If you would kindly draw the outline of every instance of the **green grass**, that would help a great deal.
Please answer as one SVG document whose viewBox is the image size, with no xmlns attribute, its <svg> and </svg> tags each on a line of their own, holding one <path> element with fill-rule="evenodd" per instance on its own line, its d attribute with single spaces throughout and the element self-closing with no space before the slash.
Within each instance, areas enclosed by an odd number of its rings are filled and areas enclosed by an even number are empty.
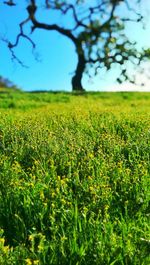
<svg viewBox="0 0 150 265">
<path fill-rule="evenodd" d="M 86 93 L 82 95 L 63 93 L 35 93 L 11 92 L 5 91 L 0 94 L 0 228 L 0 264 L 5 265 L 36 265 L 92 265 L 150 265 L 150 260 L 150 134 L 150 93 Z"/>
</svg>

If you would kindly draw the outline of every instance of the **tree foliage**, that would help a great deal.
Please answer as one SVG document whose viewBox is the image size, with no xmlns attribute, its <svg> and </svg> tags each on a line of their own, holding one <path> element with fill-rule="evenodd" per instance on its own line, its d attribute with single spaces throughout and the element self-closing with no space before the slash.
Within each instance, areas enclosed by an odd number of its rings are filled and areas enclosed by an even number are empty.
<svg viewBox="0 0 150 265">
<path fill-rule="evenodd" d="M 13 82 L 9 80 L 9 79 L 4 77 L 0 75 L 0 88 L 16 88 L 16 87 L 13 83 Z"/>
<path fill-rule="evenodd" d="M 26 33 L 26 24 L 31 25 L 31 33 L 33 34 L 37 29 L 41 29 L 51 31 L 56 31 L 68 38 L 74 43 L 78 59 L 77 67 L 74 75 L 72 79 L 72 86 L 73 90 L 84 90 L 81 81 L 84 72 L 89 73 L 91 68 L 94 68 L 95 75 L 99 69 L 104 68 L 108 70 L 112 69 L 116 64 L 120 66 L 120 74 L 117 80 L 120 83 L 126 80 L 133 82 L 135 81 L 129 74 L 127 64 L 130 61 L 133 65 L 138 66 L 145 60 L 150 59 L 150 50 L 146 50 L 144 49 L 138 50 L 135 42 L 132 42 L 128 37 L 125 29 L 127 23 L 131 23 L 134 31 L 134 23 L 142 23 L 143 18 L 138 8 L 138 4 L 142 4 L 142 0 L 75 0 L 30 0 L 26 2 L 27 17 L 20 23 L 20 31 L 16 37 L 15 44 L 8 41 L 8 46 L 12 54 L 13 58 L 22 63 L 16 56 L 13 49 L 18 45 L 21 38 L 23 38 L 29 41 L 34 50 L 36 46 L 29 34 Z M 56 12 L 62 15 L 65 23 L 48 23 L 47 20 L 44 22 L 40 20 L 40 12 L 44 12 L 44 8 L 48 11 L 51 17 L 52 12 Z M 14 7 L 20 2 L 16 0 L 16 4 L 12 1 L 4 2 Z M 67 22 L 70 18 L 70 23 Z"/>
</svg>

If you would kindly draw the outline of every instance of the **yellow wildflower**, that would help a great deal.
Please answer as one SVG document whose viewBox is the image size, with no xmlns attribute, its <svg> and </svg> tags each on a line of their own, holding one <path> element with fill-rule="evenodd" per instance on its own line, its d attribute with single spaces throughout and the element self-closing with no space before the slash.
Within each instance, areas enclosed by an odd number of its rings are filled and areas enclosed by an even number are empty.
<svg viewBox="0 0 150 265">
<path fill-rule="evenodd" d="M 61 179 L 61 177 L 59 176 L 57 176 L 59 182 Z"/>
<path fill-rule="evenodd" d="M 56 188 L 56 192 L 59 193 L 59 188 Z"/>
<path fill-rule="evenodd" d="M 40 199 L 43 200 L 44 200 L 44 194 L 42 190 L 40 193 Z"/>
<path fill-rule="evenodd" d="M 4 238 L 0 238 L 0 242 L 3 246 L 4 245 L 5 239 Z"/>
<path fill-rule="evenodd" d="M 25 260 L 27 265 L 32 265 L 32 260 L 28 258 L 26 259 Z"/>
<path fill-rule="evenodd" d="M 39 264 L 39 260 L 34 260 L 33 263 L 34 265 L 38 265 Z"/>
<path fill-rule="evenodd" d="M 66 201 L 63 197 L 61 200 L 62 204 L 66 204 Z"/>
<path fill-rule="evenodd" d="M 30 235 L 29 236 L 29 240 L 32 241 L 34 239 L 34 235 L 32 234 Z"/>
</svg>

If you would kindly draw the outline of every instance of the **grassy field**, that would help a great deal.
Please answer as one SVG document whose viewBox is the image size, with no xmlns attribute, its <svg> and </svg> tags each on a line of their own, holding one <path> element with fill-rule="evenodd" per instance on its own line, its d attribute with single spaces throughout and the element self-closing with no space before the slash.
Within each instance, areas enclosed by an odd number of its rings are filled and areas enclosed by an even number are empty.
<svg viewBox="0 0 150 265">
<path fill-rule="evenodd" d="M 81 95 L 62 93 L 29 93 L 5 91 L 0 92 L 0 241 L 0 264 L 5 265 L 112 265 L 150 265 L 150 94 L 146 93 L 89 93 Z"/>
</svg>

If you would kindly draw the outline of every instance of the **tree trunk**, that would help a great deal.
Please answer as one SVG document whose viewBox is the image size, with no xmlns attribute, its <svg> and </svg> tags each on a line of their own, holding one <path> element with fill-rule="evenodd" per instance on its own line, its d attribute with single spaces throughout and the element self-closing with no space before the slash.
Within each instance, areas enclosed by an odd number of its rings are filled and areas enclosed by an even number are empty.
<svg viewBox="0 0 150 265">
<path fill-rule="evenodd" d="M 84 89 L 82 85 L 82 79 L 83 73 L 85 69 L 86 63 L 86 61 L 84 57 L 83 52 L 82 54 L 80 49 L 80 54 L 77 50 L 78 60 L 77 67 L 75 73 L 75 74 L 72 79 L 72 90 L 75 91 L 82 91 L 80 92 L 84 91 Z"/>
</svg>

